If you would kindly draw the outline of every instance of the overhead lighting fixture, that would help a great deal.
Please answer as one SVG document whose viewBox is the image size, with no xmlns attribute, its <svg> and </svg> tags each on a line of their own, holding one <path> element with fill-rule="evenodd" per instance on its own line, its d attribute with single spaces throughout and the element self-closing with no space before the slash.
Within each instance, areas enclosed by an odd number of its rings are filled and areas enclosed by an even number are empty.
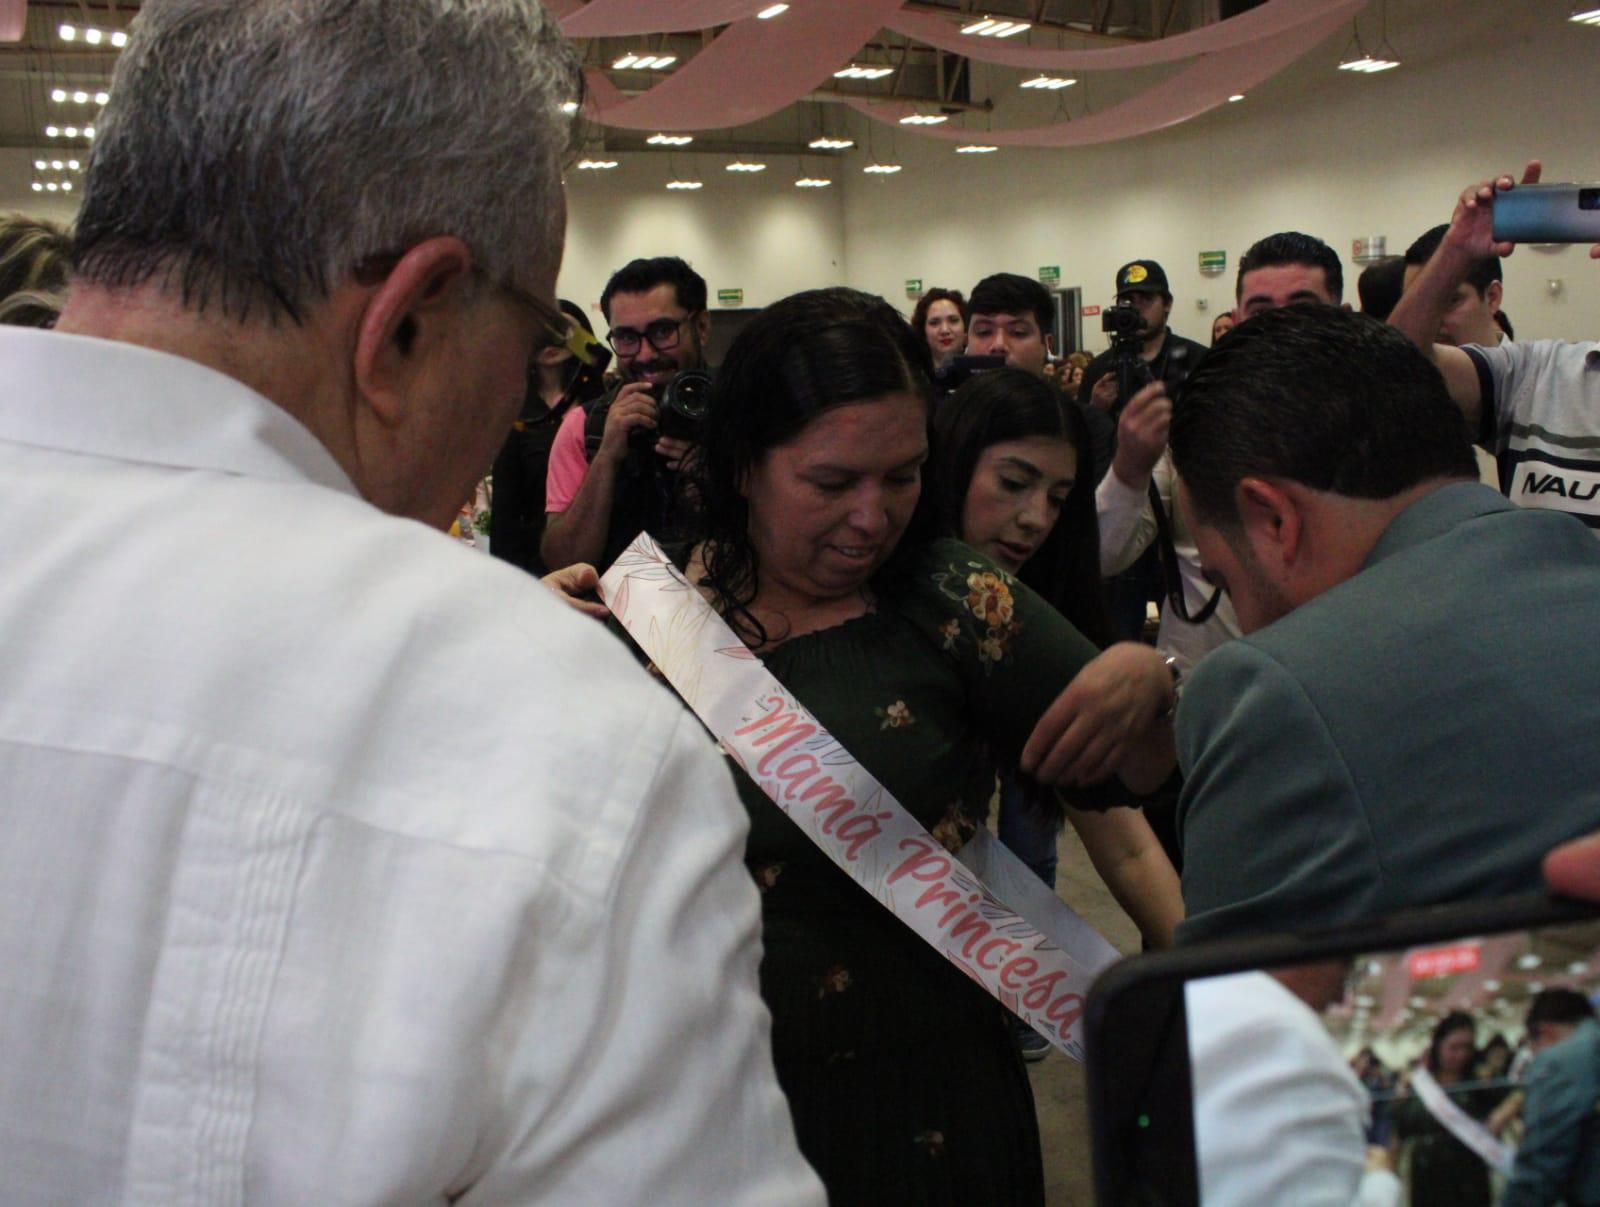
<svg viewBox="0 0 1600 1207">
<path fill-rule="evenodd" d="M 578 170 L 609 170 L 618 167 L 618 161 L 586 158 L 579 161 L 577 165 Z"/>
<path fill-rule="evenodd" d="M 886 164 L 874 162 L 867 165 L 863 168 L 863 173 L 885 175 L 897 173 L 902 170 L 902 165 L 896 164 Z"/>
<path fill-rule="evenodd" d="M 910 114 L 900 118 L 900 124 L 929 126 L 943 123 L 948 121 L 948 116 L 940 114 Z"/>
<path fill-rule="evenodd" d="M 1571 22 L 1600 26 L 1600 7 L 1594 7 L 1586 5 L 1580 5 L 1568 16 Z"/>
<path fill-rule="evenodd" d="M 968 35 L 997 38 L 1007 38 L 1023 32 L 1030 28 L 1030 22 L 1003 21 L 987 17 L 962 28 L 960 33 Z"/>
<path fill-rule="evenodd" d="M 61 104 L 71 103 L 83 105 L 90 104 L 105 105 L 109 100 L 109 93 L 102 91 L 91 93 L 85 90 L 68 91 L 62 88 L 54 88 L 50 94 L 50 98 L 53 102 Z"/>
<path fill-rule="evenodd" d="M 1401 63 L 1396 53 L 1387 41 L 1386 28 L 1386 5 L 1382 12 L 1383 29 L 1380 44 L 1372 54 L 1368 53 L 1360 37 L 1359 25 L 1353 22 L 1352 38 L 1346 46 L 1338 65 L 1340 70 L 1369 74 L 1375 74 L 1399 67 Z"/>
<path fill-rule="evenodd" d="M 766 170 L 766 163 L 740 161 L 736 161 L 727 165 L 725 171 L 740 173 L 758 173 Z"/>
<path fill-rule="evenodd" d="M 995 152 L 999 149 L 998 146 L 983 144 L 967 144 L 956 147 L 956 153 L 973 154 L 983 154 Z"/>
<path fill-rule="evenodd" d="M 108 44 L 118 49 L 125 47 L 128 41 L 128 34 L 121 30 L 106 31 L 95 27 L 82 27 L 63 22 L 58 28 L 58 36 L 62 41 L 71 42 L 81 41 L 88 45 L 95 46 Z"/>
<path fill-rule="evenodd" d="M 628 53 L 613 61 L 612 70 L 662 70 L 675 63 L 677 55 L 643 55 Z"/>
<path fill-rule="evenodd" d="M 830 186 L 832 182 L 830 179 L 823 178 L 803 177 L 795 181 L 795 186 L 801 188 L 821 188 Z"/>
<path fill-rule="evenodd" d="M 1241 102 L 1246 99 L 1244 94 L 1233 94 L 1228 97 L 1228 101 L 1231 103 Z"/>
<path fill-rule="evenodd" d="M 763 9 L 756 14 L 758 19 L 768 20 L 776 17 L 787 11 L 790 6 L 788 3 L 775 3 Z"/>
<path fill-rule="evenodd" d="M 693 181 L 687 180 L 673 180 L 666 183 L 666 188 L 670 190 L 700 190 L 703 186 L 703 182 L 697 180 Z"/>
<path fill-rule="evenodd" d="M 824 136 L 813 140 L 808 144 L 811 149 L 832 150 L 842 150 L 855 146 L 854 141 L 849 139 L 837 139 Z"/>
<path fill-rule="evenodd" d="M 845 68 L 839 70 L 834 73 L 835 78 L 874 80 L 883 78 L 893 74 L 894 68 L 890 66 L 864 66 L 851 64 Z"/>
<path fill-rule="evenodd" d="M 1027 89 L 1052 90 L 1060 90 L 1077 84 L 1077 78 L 1052 76 L 1042 74 L 1033 78 L 1023 81 L 1020 86 Z"/>
<path fill-rule="evenodd" d="M 693 135 L 670 135 L 662 133 L 657 133 L 648 138 L 646 142 L 651 145 L 678 146 L 687 145 L 693 141 Z"/>
<path fill-rule="evenodd" d="M 562 112 L 566 114 L 575 114 L 579 108 L 579 102 L 570 101 L 563 102 L 560 107 Z"/>
<path fill-rule="evenodd" d="M 33 165 L 35 170 L 40 171 L 46 170 L 49 165 L 43 160 L 35 160 Z"/>
</svg>

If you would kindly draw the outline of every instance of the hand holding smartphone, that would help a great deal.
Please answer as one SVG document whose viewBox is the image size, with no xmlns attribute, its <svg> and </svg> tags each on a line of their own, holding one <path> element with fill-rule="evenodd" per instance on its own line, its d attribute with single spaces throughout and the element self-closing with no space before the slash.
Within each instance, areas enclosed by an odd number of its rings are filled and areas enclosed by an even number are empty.
<svg viewBox="0 0 1600 1207">
<path fill-rule="evenodd" d="M 1521 185 L 1497 194 L 1494 199 L 1493 236 L 1495 240 L 1524 243 L 1600 243 L 1600 185 L 1565 183 Z"/>
</svg>

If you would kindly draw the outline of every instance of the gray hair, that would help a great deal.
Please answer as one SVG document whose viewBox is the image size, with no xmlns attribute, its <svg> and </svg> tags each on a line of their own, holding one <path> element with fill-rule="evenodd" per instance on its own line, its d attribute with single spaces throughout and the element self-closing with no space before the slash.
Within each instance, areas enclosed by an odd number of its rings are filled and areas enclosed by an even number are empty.
<svg viewBox="0 0 1600 1207">
<path fill-rule="evenodd" d="M 425 238 L 450 234 L 462 240 L 489 281 L 510 285 L 558 255 L 564 231 L 560 176 L 575 130 L 563 103 L 581 99 L 582 81 L 575 53 L 537 0 L 148 0 L 131 30 L 89 160 L 73 260 L 79 281 L 115 288 L 139 286 L 157 276 L 198 311 L 216 297 L 224 314 L 244 320 L 258 303 L 272 319 L 302 320 L 306 307 L 370 259 L 401 254 Z"/>
</svg>

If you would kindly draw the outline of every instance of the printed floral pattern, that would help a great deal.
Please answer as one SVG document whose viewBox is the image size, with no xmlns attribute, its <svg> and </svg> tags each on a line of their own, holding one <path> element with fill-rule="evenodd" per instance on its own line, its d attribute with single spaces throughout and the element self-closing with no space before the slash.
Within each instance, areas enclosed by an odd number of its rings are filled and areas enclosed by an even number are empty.
<svg viewBox="0 0 1600 1207">
<path fill-rule="evenodd" d="M 1023 631 L 1023 623 L 1017 618 L 1012 577 L 990 563 L 971 561 L 964 567 L 951 564 L 933 577 L 942 595 L 956 603 L 976 622 L 970 635 L 959 617 L 949 619 L 939 629 L 943 650 L 958 652 L 964 638 L 974 642 L 980 663 L 986 671 L 1008 660 L 1015 638 Z"/>
<path fill-rule="evenodd" d="M 881 719 L 880 729 L 892 729 L 906 727 L 915 724 L 915 718 L 903 700 L 897 700 L 886 708 L 874 708 L 874 714 Z"/>
<path fill-rule="evenodd" d="M 941 820 L 930 829 L 930 833 L 944 848 L 952 853 L 958 853 L 976 833 L 977 821 L 963 808 L 962 801 L 958 800 L 951 803 Z"/>
</svg>

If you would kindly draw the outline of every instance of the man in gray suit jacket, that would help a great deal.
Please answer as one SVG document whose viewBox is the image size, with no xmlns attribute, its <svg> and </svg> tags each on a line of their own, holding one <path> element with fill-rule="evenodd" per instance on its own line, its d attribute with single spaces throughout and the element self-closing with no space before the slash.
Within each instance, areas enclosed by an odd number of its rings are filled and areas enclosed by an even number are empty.
<svg viewBox="0 0 1600 1207">
<path fill-rule="evenodd" d="M 1178 711 L 1177 748 L 1186 780 L 1178 809 L 1187 913 L 1179 939 L 1307 929 L 1373 917 L 1398 909 L 1538 889 L 1540 857 L 1558 843 L 1599 827 L 1600 649 L 1591 637 L 1600 618 L 1600 545 L 1569 515 L 1519 510 L 1478 482 L 1467 431 L 1437 371 L 1405 340 L 1372 319 L 1324 307 L 1296 306 L 1257 317 L 1237 328 L 1190 379 L 1170 430 L 1179 488 L 1207 577 L 1229 590 L 1246 636 L 1212 652 L 1191 676 Z"/>
</svg>

